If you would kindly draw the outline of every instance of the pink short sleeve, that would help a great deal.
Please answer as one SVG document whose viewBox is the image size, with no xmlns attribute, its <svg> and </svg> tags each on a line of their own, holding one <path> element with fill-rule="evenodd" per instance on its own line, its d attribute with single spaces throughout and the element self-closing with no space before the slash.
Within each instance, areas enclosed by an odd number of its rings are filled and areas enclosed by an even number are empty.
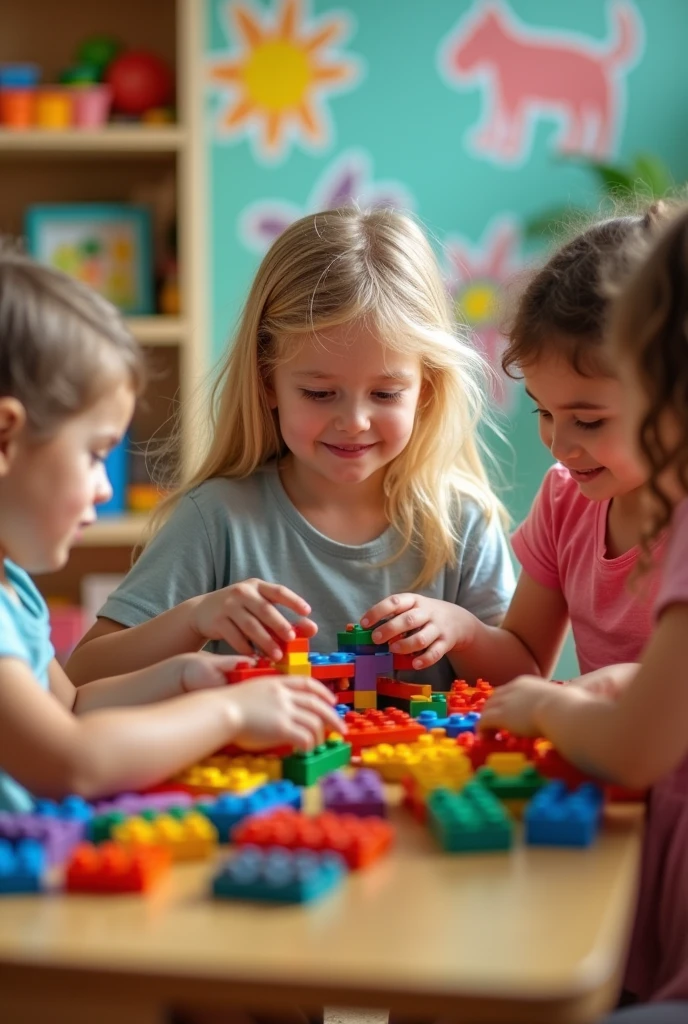
<svg viewBox="0 0 688 1024">
<path fill-rule="evenodd" d="M 511 537 L 513 550 L 524 571 L 541 585 L 554 589 L 560 589 L 561 585 L 557 553 L 558 547 L 557 513 L 559 493 L 562 487 L 562 467 L 555 465 L 548 471 L 536 496 L 528 516 Z"/>
<path fill-rule="evenodd" d="M 655 617 L 659 618 L 663 611 L 671 604 L 680 603 L 688 604 L 688 499 L 684 499 L 676 509 L 673 516 L 670 535 L 663 562 L 661 582 L 655 605 Z"/>
</svg>

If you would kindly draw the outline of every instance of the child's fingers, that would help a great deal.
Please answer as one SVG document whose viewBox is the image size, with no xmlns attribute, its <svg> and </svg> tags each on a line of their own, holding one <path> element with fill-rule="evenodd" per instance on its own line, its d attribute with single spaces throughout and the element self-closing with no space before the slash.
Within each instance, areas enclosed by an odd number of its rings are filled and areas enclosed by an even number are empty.
<svg viewBox="0 0 688 1024">
<path fill-rule="evenodd" d="M 399 630 L 394 631 L 393 625 L 397 617 L 402 613 L 411 609 L 416 604 L 416 595 L 403 593 L 393 595 L 379 602 L 368 610 L 363 616 L 360 623 L 365 628 L 375 628 L 375 643 L 383 643 L 398 634 Z M 380 633 L 381 639 L 377 640 Z M 390 620 L 383 623 L 382 620 Z M 376 623 L 381 623 L 378 627 Z"/>
<path fill-rule="evenodd" d="M 222 639 L 239 654 L 239 660 L 245 661 L 253 657 L 254 653 L 254 649 L 239 628 L 230 620 L 226 620 L 218 627 L 218 631 Z"/>
<path fill-rule="evenodd" d="M 284 681 L 289 688 L 309 693 L 332 706 L 336 703 L 336 699 L 333 693 L 321 682 L 311 676 L 285 676 Z"/>
<path fill-rule="evenodd" d="M 223 672 L 235 669 L 238 663 L 245 664 L 247 660 L 254 666 L 256 659 L 252 656 L 218 655 L 207 652 L 199 652 L 202 656 L 212 660 L 212 664 L 218 669 Z"/>
<path fill-rule="evenodd" d="M 333 708 L 325 704 L 318 697 L 304 693 L 298 693 L 295 697 L 295 706 L 303 712 L 307 713 L 317 719 L 321 730 L 326 728 L 328 732 L 346 733 L 346 725 Z"/>
<path fill-rule="evenodd" d="M 414 660 L 412 665 L 413 669 L 418 670 L 429 667 L 439 662 L 446 653 L 448 649 L 448 644 L 444 639 L 439 639 L 433 643 Z"/>
<path fill-rule="evenodd" d="M 433 623 L 425 622 L 421 627 L 417 629 L 408 636 L 402 637 L 390 644 L 390 649 L 393 653 L 404 654 L 412 654 L 418 651 L 423 651 L 439 638 L 440 633 L 439 630 Z"/>
<path fill-rule="evenodd" d="M 262 580 L 258 582 L 257 589 L 260 595 L 272 604 L 277 604 L 289 608 L 297 614 L 303 616 L 308 616 L 311 612 L 311 607 L 304 599 L 288 588 L 280 584 L 270 583 Z"/>
</svg>

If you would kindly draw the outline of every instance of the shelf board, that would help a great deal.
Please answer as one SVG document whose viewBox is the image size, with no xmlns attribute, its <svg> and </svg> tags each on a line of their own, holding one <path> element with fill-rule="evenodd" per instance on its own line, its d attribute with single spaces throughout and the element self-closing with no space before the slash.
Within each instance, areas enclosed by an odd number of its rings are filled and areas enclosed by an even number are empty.
<svg viewBox="0 0 688 1024">
<path fill-rule="evenodd" d="M 148 519 L 147 514 L 125 514 L 116 516 L 105 516 L 85 530 L 78 542 L 78 547 L 127 547 L 132 546 L 140 540 Z"/>
<path fill-rule="evenodd" d="M 153 346 L 158 345 L 162 346 L 181 345 L 186 339 L 188 324 L 182 319 L 175 316 L 153 315 L 154 316 L 132 317 L 127 318 L 127 325 L 136 339 L 143 345 Z"/>
<path fill-rule="evenodd" d="M 68 156 L 72 154 L 98 156 L 102 154 L 131 153 L 142 154 L 175 153 L 186 143 L 186 130 L 180 125 L 145 126 L 133 125 L 108 125 L 101 129 L 89 129 L 43 130 L 39 129 L 11 130 L 0 128 L 0 154 L 48 154 L 52 156 Z"/>
</svg>

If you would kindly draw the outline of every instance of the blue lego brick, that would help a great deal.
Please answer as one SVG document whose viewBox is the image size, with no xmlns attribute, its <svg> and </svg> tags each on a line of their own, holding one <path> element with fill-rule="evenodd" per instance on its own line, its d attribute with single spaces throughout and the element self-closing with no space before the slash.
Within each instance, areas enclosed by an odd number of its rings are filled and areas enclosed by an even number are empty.
<svg viewBox="0 0 688 1024">
<path fill-rule="evenodd" d="M 69 795 L 59 802 L 47 799 L 36 799 L 33 814 L 65 821 L 81 821 L 85 823 L 90 822 L 94 816 L 94 808 L 81 797 L 76 795 Z"/>
<path fill-rule="evenodd" d="M 309 653 L 308 658 L 309 662 L 314 665 L 334 665 L 349 664 L 355 662 L 355 654 L 346 652 L 334 652 L 327 654 Z"/>
<path fill-rule="evenodd" d="M 249 793 L 233 794 L 223 794 L 214 801 L 202 802 L 197 805 L 196 809 L 207 817 L 217 829 L 220 843 L 228 842 L 231 829 L 245 818 L 268 812 L 279 806 L 285 806 L 300 810 L 302 805 L 302 790 L 289 780 L 284 779 L 269 783 Z"/>
<path fill-rule="evenodd" d="M 526 842 L 531 845 L 544 845 L 586 847 L 590 845 L 598 834 L 603 810 L 604 796 L 601 788 L 593 783 L 585 783 L 571 792 L 561 780 L 552 782 L 537 793 L 527 806 L 524 816 Z"/>
<path fill-rule="evenodd" d="M 477 782 L 469 782 L 460 793 L 441 788 L 431 793 L 427 802 L 428 823 L 434 836 L 445 851 L 463 853 L 509 850 L 513 841 L 513 821 L 498 799 Z"/>
<path fill-rule="evenodd" d="M 264 850 L 254 846 L 246 846 L 241 849 L 238 855 L 221 864 L 212 884 L 212 891 L 216 897 L 226 899 L 243 899 L 279 903 L 305 903 L 320 898 L 340 885 L 346 875 L 347 869 L 344 859 L 337 854 L 315 852 L 304 850 L 293 851 L 278 847 Z"/>
<path fill-rule="evenodd" d="M 439 717 L 435 711 L 422 711 L 414 720 L 429 730 L 436 728 L 445 728 L 448 737 L 453 738 L 464 732 L 476 732 L 476 726 L 480 719 L 480 714 L 476 712 L 463 713 L 454 713 L 444 718 Z"/>
<path fill-rule="evenodd" d="M 334 709 L 337 714 L 342 718 L 343 718 L 351 711 L 351 707 L 346 704 L 337 704 Z"/>
<path fill-rule="evenodd" d="M 46 869 L 46 852 L 44 847 L 38 840 L 24 839 L 15 844 L 7 840 L 0 840 L 0 894 L 35 893 L 43 890 L 43 876 Z"/>
</svg>

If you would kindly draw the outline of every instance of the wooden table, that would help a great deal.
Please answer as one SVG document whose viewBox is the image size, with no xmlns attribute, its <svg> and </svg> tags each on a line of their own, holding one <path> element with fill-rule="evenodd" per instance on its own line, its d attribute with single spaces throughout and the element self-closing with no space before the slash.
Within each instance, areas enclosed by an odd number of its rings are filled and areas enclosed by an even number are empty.
<svg viewBox="0 0 688 1024">
<path fill-rule="evenodd" d="M 589 851 L 531 849 L 519 845 L 509 854 L 454 856 L 439 852 L 428 833 L 399 808 L 391 814 L 400 831 L 397 849 L 388 859 L 349 879 L 339 892 L 308 908 L 267 906 L 208 900 L 209 865 L 179 865 L 171 880 L 149 897 L 95 898 L 57 895 L 38 898 L 10 898 L 0 901 L 0 1021 L 5 1024 L 151 1024 L 162 1020 L 162 1008 L 174 1004 L 240 1004 L 266 1008 L 289 1003 L 314 1008 L 328 1004 L 388 1007 L 428 1018 L 444 1013 L 464 1022 L 521 1022 L 527 1024 L 592 1021 L 615 1000 L 629 932 L 639 861 L 642 815 L 639 807 L 613 808 L 602 839 Z"/>
</svg>

